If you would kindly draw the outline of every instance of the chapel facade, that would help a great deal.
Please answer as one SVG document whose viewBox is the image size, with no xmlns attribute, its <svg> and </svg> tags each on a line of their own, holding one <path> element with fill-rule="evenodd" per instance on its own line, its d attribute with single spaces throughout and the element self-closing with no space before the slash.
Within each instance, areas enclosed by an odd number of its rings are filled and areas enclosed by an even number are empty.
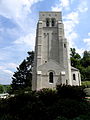
<svg viewBox="0 0 90 120">
<path fill-rule="evenodd" d="M 60 12 L 40 12 L 39 15 L 39 20 L 37 24 L 36 37 L 35 49 L 34 64 L 33 71 L 32 86 L 32 90 L 39 90 L 43 88 L 51 88 L 53 89 L 57 87 L 55 86 L 61 84 L 74 85 L 81 85 L 81 79 L 79 70 L 71 66 L 70 57 L 70 51 L 69 44 L 66 38 L 65 39 L 64 30 L 64 25 L 62 19 L 62 13 Z"/>
</svg>

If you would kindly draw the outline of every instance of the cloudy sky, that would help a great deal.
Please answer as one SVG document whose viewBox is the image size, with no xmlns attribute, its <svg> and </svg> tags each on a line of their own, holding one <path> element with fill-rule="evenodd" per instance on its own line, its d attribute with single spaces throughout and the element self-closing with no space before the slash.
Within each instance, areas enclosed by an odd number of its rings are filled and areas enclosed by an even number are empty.
<svg viewBox="0 0 90 120">
<path fill-rule="evenodd" d="M 90 0 L 0 0 L 0 84 L 10 84 L 12 80 L 11 78 L 13 74 L 16 70 L 16 67 L 28 56 L 27 52 L 31 50 L 34 50 L 35 39 L 36 29 L 36 23 L 37 25 L 39 11 L 62 11 L 63 19 L 65 30 L 65 35 L 68 40 L 70 44 L 70 47 L 72 47 L 76 48 L 78 53 L 80 54 L 83 53 L 84 50 L 90 50 Z"/>
</svg>

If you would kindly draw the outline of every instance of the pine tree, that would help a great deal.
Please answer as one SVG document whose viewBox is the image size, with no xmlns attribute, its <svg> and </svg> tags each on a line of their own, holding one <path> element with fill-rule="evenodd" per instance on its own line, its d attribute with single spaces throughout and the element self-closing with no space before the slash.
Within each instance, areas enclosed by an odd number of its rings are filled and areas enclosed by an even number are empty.
<svg viewBox="0 0 90 120">
<path fill-rule="evenodd" d="M 19 66 L 18 68 L 17 66 L 17 70 L 18 71 L 14 72 L 14 74 L 12 78 L 12 82 L 11 87 L 12 85 L 12 91 L 17 91 L 15 90 L 19 91 L 17 90 L 23 90 L 27 88 L 31 89 L 31 85 L 32 75 L 32 71 L 34 56 L 34 52 L 32 51 L 30 52 L 28 52 L 29 57 L 28 57 L 25 59 L 23 61 Z"/>
</svg>

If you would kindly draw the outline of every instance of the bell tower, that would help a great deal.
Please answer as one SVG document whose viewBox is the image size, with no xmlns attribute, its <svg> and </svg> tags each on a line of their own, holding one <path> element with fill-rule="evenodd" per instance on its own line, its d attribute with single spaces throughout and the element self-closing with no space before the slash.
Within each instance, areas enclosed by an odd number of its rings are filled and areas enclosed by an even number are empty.
<svg viewBox="0 0 90 120">
<path fill-rule="evenodd" d="M 32 90 L 38 90 L 44 88 L 55 88 L 57 84 L 68 84 L 72 85 L 71 76 L 71 67 L 70 62 L 69 49 L 67 39 L 65 38 L 64 31 L 64 26 L 62 20 L 62 13 L 60 12 L 40 12 L 39 15 L 39 20 L 37 24 L 36 37 L 35 51 L 34 62 L 33 75 L 32 86 Z"/>
</svg>

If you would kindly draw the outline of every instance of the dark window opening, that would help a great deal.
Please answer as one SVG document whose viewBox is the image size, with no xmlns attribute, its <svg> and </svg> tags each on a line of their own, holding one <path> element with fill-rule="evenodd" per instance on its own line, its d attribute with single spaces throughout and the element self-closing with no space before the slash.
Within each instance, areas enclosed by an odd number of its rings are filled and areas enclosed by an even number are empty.
<svg viewBox="0 0 90 120">
<path fill-rule="evenodd" d="M 53 72 L 50 72 L 49 75 L 49 82 L 52 83 L 53 83 Z"/>
<path fill-rule="evenodd" d="M 48 27 L 50 23 L 49 19 L 47 17 L 46 22 L 46 26 Z"/>
<path fill-rule="evenodd" d="M 64 48 L 66 48 L 66 44 L 64 44 Z"/>
<path fill-rule="evenodd" d="M 52 26 L 55 26 L 55 19 L 52 19 Z"/>
<path fill-rule="evenodd" d="M 66 80 L 66 85 L 68 85 L 68 80 Z"/>
<path fill-rule="evenodd" d="M 76 80 L 76 77 L 74 73 L 73 76 L 73 80 Z"/>
</svg>

